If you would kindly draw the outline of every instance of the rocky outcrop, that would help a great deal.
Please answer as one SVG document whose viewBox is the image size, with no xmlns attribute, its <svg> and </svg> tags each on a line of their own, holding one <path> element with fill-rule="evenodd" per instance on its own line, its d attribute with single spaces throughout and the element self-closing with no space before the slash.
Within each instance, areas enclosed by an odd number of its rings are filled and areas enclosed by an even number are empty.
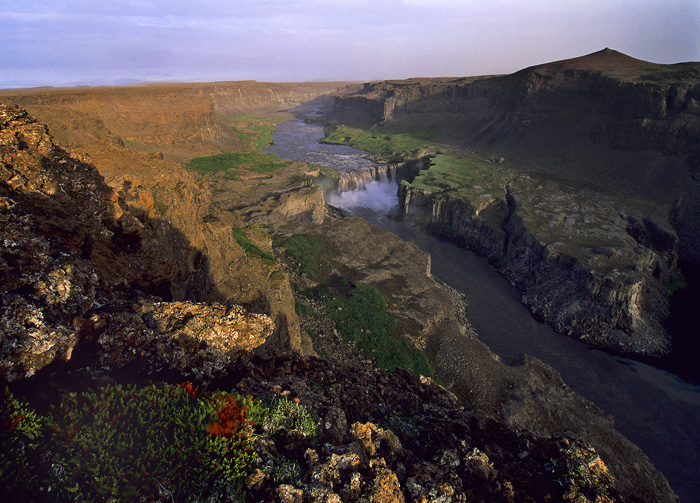
<svg viewBox="0 0 700 503">
<path fill-rule="evenodd" d="M 304 405 L 319 424 L 318 440 L 293 429 L 274 441 L 262 439 L 257 445 L 266 468 L 248 478 L 248 488 L 257 500 L 290 502 L 297 501 L 357 502 L 472 501 L 636 501 L 632 492 L 619 493 L 605 464 L 593 449 L 581 442 L 561 437 L 549 438 L 536 437 L 459 406 L 455 397 L 431 380 L 401 369 L 390 375 L 383 375 L 362 365 L 284 355 L 263 365 L 253 361 L 248 363 L 248 375 L 238 382 L 237 389 L 260 398 L 284 398 Z M 274 476 L 283 462 L 300 467 L 297 477 Z"/>
<path fill-rule="evenodd" d="M 661 323 L 668 317 L 669 290 L 665 285 L 677 274 L 678 239 L 669 224 L 636 214 L 610 198 L 579 192 L 576 196 L 567 191 L 559 193 L 554 185 L 547 186 L 533 199 L 532 180 L 524 179 L 509 185 L 508 202 L 512 212 L 505 229 L 508 237 L 502 272 L 516 283 L 523 293 L 523 300 L 532 311 L 548 321 L 559 331 L 573 335 L 590 344 L 631 355 L 660 355 L 670 351 L 670 339 Z M 541 223 L 547 218 L 551 219 L 546 227 Z"/>
<path fill-rule="evenodd" d="M 669 291 L 664 285 L 680 273 L 677 268 L 679 240 L 669 224 L 654 220 L 638 209 L 612 198 L 550 182 L 542 182 L 522 175 L 509 182 L 503 194 L 493 193 L 469 194 L 463 191 L 423 189 L 404 182 L 399 188 L 400 205 L 404 215 L 415 218 L 432 232 L 448 237 L 484 256 L 523 292 L 522 300 L 531 310 L 558 330 L 597 346 L 632 355 L 662 355 L 670 350 L 669 336 L 661 324 L 668 316 Z"/>
<path fill-rule="evenodd" d="M 80 327 L 83 343 L 88 342 L 96 343 L 99 348 L 99 362 L 105 368 L 135 367 L 147 374 L 153 374 L 163 370 L 175 370 L 185 375 L 191 375 L 199 381 L 207 381 L 222 375 L 238 361 L 241 351 L 251 352 L 262 345 L 272 336 L 274 329 L 273 321 L 266 315 L 250 313 L 240 306 L 232 306 L 197 304 L 190 302 L 159 302 L 143 299 L 133 303 L 112 303 L 107 307 L 93 311 Z"/>
<path fill-rule="evenodd" d="M 151 212 L 155 203 L 150 193 L 123 186 L 122 194 L 141 202 L 137 205 L 108 186 L 98 172 L 81 157 L 69 153 L 54 144 L 46 129 L 23 111 L 2 106 L 0 110 L 0 185 L 2 232 L 0 263 L 3 273 L 0 308 L 0 368 L 5 379 L 12 380 L 30 375 L 53 361 L 70 359 L 74 349 L 93 337 L 99 337 L 107 324 L 97 313 L 113 304 L 140 297 L 160 301 L 171 301 L 174 297 L 211 298 L 216 289 L 208 268 L 209 260 L 202 249 L 197 250 L 183 233 Z M 163 332 L 174 352 L 179 340 L 193 351 L 219 349 L 222 343 L 216 342 L 222 330 L 213 317 L 218 311 L 212 308 L 178 307 L 202 325 L 196 330 L 186 322 L 181 328 L 184 332 L 157 328 L 157 320 L 173 307 L 165 309 L 163 304 L 154 304 L 150 320 L 137 338 L 142 342 L 156 340 L 154 333 Z M 250 350 L 272 339 L 272 323 L 260 317 L 261 328 L 252 330 L 254 316 L 239 310 L 236 318 L 227 310 L 220 313 L 223 326 L 239 330 L 242 335 L 239 340 L 228 339 L 229 351 Z M 107 330 L 105 337 L 113 345 L 124 345 L 123 333 L 115 335 Z M 294 345 L 293 338 L 286 334 L 276 344 L 283 349 Z M 183 335 L 191 332 L 205 347 L 186 343 Z M 181 259 L 192 255 L 200 259 L 191 270 Z M 230 247 L 241 249 L 231 237 Z"/>
</svg>

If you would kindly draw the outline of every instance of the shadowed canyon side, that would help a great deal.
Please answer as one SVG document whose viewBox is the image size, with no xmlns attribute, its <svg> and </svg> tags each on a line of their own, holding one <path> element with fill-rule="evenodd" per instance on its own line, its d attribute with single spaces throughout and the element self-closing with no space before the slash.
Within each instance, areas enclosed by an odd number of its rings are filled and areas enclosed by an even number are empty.
<svg viewBox="0 0 700 503">
<path fill-rule="evenodd" d="M 151 377 L 169 371 L 205 383 L 240 380 L 239 388 L 262 398 L 274 396 L 280 385 L 300 397 L 326 426 L 323 441 L 342 447 L 366 429 L 370 438 L 393 435 L 374 425 L 348 427 L 351 421 L 392 423 L 401 439 L 389 436 L 393 450 L 369 449 L 368 467 L 355 469 L 366 482 L 355 490 L 349 481 L 325 486 L 316 480 L 304 491 L 350 491 L 349 502 L 380 488 L 387 476 L 400 492 L 419 500 L 434 485 L 447 494 L 464 494 L 484 502 L 503 494 L 515 499 L 588 498 L 615 501 L 675 501 L 672 490 L 642 452 L 613 429 L 611 420 L 594 406 L 570 391 L 550 368 L 528 357 L 519 368 L 502 365 L 474 335 L 450 294 L 429 277 L 429 255 L 357 218 L 326 217 L 320 190 L 307 185 L 257 199 L 254 180 L 244 180 L 251 193 L 238 211 L 239 217 L 286 236 L 316 236 L 338 251 L 327 266 L 352 280 L 374 285 L 388 299 L 388 310 L 398 318 L 400 332 L 434 359 L 437 373 L 450 381 L 463 400 L 470 399 L 481 410 L 477 414 L 456 406 L 454 397 L 428 379 L 400 369 L 390 379 L 364 364 L 285 355 L 285 350 L 304 351 L 304 344 L 279 328 L 289 321 L 275 310 L 272 292 L 267 315 L 230 303 L 242 293 L 225 294 L 233 281 L 265 293 L 268 284 L 289 286 L 289 278 L 268 269 L 249 257 L 243 257 L 229 225 L 216 218 L 217 208 L 204 205 L 191 221 L 205 237 L 190 229 L 180 233 L 178 226 L 187 221 L 168 214 L 168 221 L 157 217 L 149 197 L 151 187 L 121 184 L 120 192 L 110 188 L 84 158 L 54 145 L 45 128 L 21 110 L 2 107 L 2 245 L 3 283 L 2 373 L 5 380 L 44 387 L 42 379 L 54 380 L 64 366 L 70 373 L 63 386 L 86 368 L 86 379 L 115 380 L 119 368 Z M 436 448 L 446 456 L 469 459 L 465 473 L 455 471 L 461 464 L 432 465 Z M 185 194 L 199 185 L 196 180 L 178 177 L 172 192 Z M 310 471 L 332 469 L 332 457 L 306 460 Z M 259 496 L 282 486 L 270 477 L 252 491 Z M 156 159 L 151 165 L 173 178 L 178 174 Z M 198 187 L 198 205 L 209 201 L 207 185 Z M 194 268 L 180 262 L 182 253 L 195 255 Z M 319 446 L 295 441 L 283 451 Z M 363 388 L 371 384 L 383 397 L 380 403 Z M 369 464 L 382 452 L 387 470 Z M 268 363 L 245 355 L 251 350 L 272 359 Z M 307 383 L 309 374 L 325 390 L 321 394 Z M 429 440 L 416 442 L 407 425 Z M 219 265 L 226 259 L 233 268 L 226 274 Z M 188 235 L 204 243 L 197 252 Z M 519 429 L 532 429 L 543 437 L 534 437 Z M 571 471 L 565 483 L 555 481 Z M 416 408 L 438 412 L 421 414 Z"/>
<path fill-rule="evenodd" d="M 700 63 L 660 65 L 637 60 L 609 49 L 585 56 L 528 68 L 511 75 L 447 79 L 416 79 L 368 84 L 356 93 L 337 97 L 330 121 L 374 129 L 375 136 L 394 131 L 433 130 L 435 143 L 424 169 L 414 180 L 401 183 L 399 197 L 403 214 L 417 219 L 438 235 L 447 236 L 485 256 L 523 292 L 523 303 L 558 330 L 599 346 L 630 355 L 667 355 L 672 343 L 663 323 L 669 316 L 669 296 L 684 282 L 679 260 L 692 264 L 700 263 L 700 185 L 698 181 L 700 150 Z"/>
<path fill-rule="evenodd" d="M 177 247 L 185 254 L 190 246 L 180 231 L 164 221 L 128 209 L 116 191 L 106 185 L 95 169 L 80 157 L 54 145 L 45 127 L 22 111 L 1 106 L 0 110 L 2 167 L 2 255 L 3 275 L 2 298 L 2 343 L 0 367 L 3 379 L 9 381 L 26 378 L 55 361 L 67 361 L 78 354 L 90 361 L 99 354 L 104 366 L 121 367 L 138 360 L 152 371 L 165 366 L 188 369 L 192 360 L 204 359 L 212 374 L 232 361 L 240 350 L 254 350 L 273 336 L 274 324 L 268 316 L 250 313 L 239 306 L 198 306 L 173 294 L 183 289 L 213 291 L 194 284 L 212 282 L 177 262 L 178 258 L 164 242 Z M 93 345 L 102 349 L 93 355 L 86 354 L 85 348 Z"/>
<path fill-rule="evenodd" d="M 165 255 L 173 272 L 163 295 L 178 300 L 232 302 L 243 305 L 256 312 L 268 314 L 275 320 L 275 334 L 258 352 L 286 349 L 311 351 L 308 336 L 301 333 L 294 311 L 294 302 L 289 282 L 269 280 L 278 266 L 260 263 L 246 254 L 231 232 L 240 222 L 232 221 L 232 214 L 217 210 L 204 183 L 170 159 L 188 159 L 198 155 L 218 153 L 222 147 L 241 149 L 240 138 L 224 120 L 227 115 L 255 110 L 259 113 L 274 112 L 298 102 L 338 89 L 339 84 L 263 84 L 251 81 L 191 85 L 171 84 L 81 89 L 37 89 L 10 91 L 2 99 L 19 106 L 25 106 L 50 127 L 51 134 L 59 138 L 75 151 L 90 153 L 82 158 L 99 166 L 100 173 L 117 194 L 120 206 L 135 216 L 149 233 L 149 242 Z"/>
<path fill-rule="evenodd" d="M 429 257 L 406 243 L 356 218 L 339 218 L 325 208 L 322 193 L 309 182 L 320 171 L 297 162 L 265 175 L 202 178 L 152 153 L 134 151 L 112 137 L 122 135 L 116 127 L 109 135 L 92 114 L 114 105 L 110 95 L 104 108 L 86 96 L 89 106 L 69 130 L 60 129 L 66 118 L 56 118 L 56 126 L 90 157 L 56 147 L 45 128 L 18 109 L 2 108 L 3 275 L 12 280 L 3 284 L 3 378 L 40 387 L 65 368 L 71 371 L 62 387 L 82 374 L 89 380 L 115 380 L 120 368 L 150 378 L 169 371 L 208 384 L 219 379 L 269 399 L 281 391 L 298 396 L 324 426 L 323 441 L 353 453 L 355 436 L 368 459 L 327 487 L 317 480 L 298 489 L 308 496 L 346 491 L 349 502 L 385 490 L 389 480 L 405 498 L 418 500 L 436 490 L 484 501 L 503 495 L 520 500 L 591 498 L 602 495 L 612 501 L 675 501 L 667 482 L 640 450 L 615 431 L 609 417 L 564 386 L 554 371 L 532 358 L 515 368 L 503 365 L 473 336 L 452 297 L 429 276 Z M 432 357 L 438 375 L 454 385 L 462 400 L 472 400 L 477 413 L 447 405 L 455 400 L 429 380 L 401 370 L 388 378 L 358 363 L 284 355 L 284 350 L 312 353 L 308 333 L 300 331 L 290 281 L 295 266 L 268 234 L 285 243 L 299 234 L 314 237 L 337 250 L 326 274 L 372 285 L 387 299 L 387 310 L 397 318 L 401 336 Z M 319 459 L 305 458 L 306 445 L 289 436 L 277 448 L 319 473 L 333 469 L 331 452 L 314 443 Z M 274 499 L 284 485 L 270 476 L 250 485 L 254 499 Z M 409 453 L 395 450 L 398 443 L 376 426 L 348 427 L 350 421 L 391 423 Z M 48 117 L 61 117 L 62 90 L 40 98 L 55 105 L 37 108 Z M 374 385 L 383 397 L 381 402 L 352 386 L 361 377 L 363 386 Z M 385 454 L 387 468 L 377 460 L 387 437 L 394 450 Z M 434 463 L 437 451 L 443 459 L 468 459 L 467 464 Z M 498 421 L 539 432 L 536 439 Z M 240 353 L 250 351 L 272 359 L 268 363 Z M 314 283 L 306 272 L 300 273 L 299 284 Z M 442 429 L 437 416 L 456 418 Z M 545 448 L 546 456 L 530 454 L 534 446 Z M 423 416 L 417 404 L 439 412 Z M 379 447 L 372 450 L 364 438 L 374 438 Z M 163 135 L 166 145 L 173 145 L 171 136 Z"/>
</svg>

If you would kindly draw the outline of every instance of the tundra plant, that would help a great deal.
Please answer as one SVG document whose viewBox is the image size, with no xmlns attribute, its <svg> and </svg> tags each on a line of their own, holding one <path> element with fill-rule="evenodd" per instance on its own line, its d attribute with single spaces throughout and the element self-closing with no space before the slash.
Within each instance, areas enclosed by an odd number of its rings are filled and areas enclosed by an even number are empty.
<svg viewBox="0 0 700 503">
<path fill-rule="evenodd" d="M 59 488 L 63 497 L 75 501 L 120 501 L 166 497 L 187 501 L 235 495 L 256 459 L 251 435 L 252 429 L 246 415 L 246 408 L 238 404 L 232 395 L 221 393 L 197 397 L 197 388 L 187 384 L 144 387 L 140 389 L 130 386 L 106 386 L 98 390 L 69 395 L 53 412 L 50 424 L 53 434 L 52 443 L 55 471 L 59 476 Z"/>
</svg>

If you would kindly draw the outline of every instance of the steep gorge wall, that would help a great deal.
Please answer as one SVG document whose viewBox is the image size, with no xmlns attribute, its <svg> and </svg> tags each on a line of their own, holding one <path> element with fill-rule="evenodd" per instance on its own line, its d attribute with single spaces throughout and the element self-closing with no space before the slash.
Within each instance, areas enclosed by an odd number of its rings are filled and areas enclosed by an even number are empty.
<svg viewBox="0 0 700 503">
<path fill-rule="evenodd" d="M 221 119 L 233 113 L 266 113 L 346 87 L 344 83 L 315 83 L 287 84 L 248 81 L 202 84 L 167 84 L 79 89 L 33 89 L 0 93 L 0 100 L 24 107 L 48 125 L 50 132 L 73 149 L 88 153 L 87 162 L 94 162 L 107 182 L 118 194 L 121 207 L 135 216 L 147 232 L 148 241 L 166 254 L 172 273 L 162 293 L 171 299 L 242 304 L 255 312 L 269 314 L 275 323 L 275 331 L 260 352 L 268 354 L 280 350 L 312 351 L 308 337 L 300 332 L 289 281 L 270 280 L 273 270 L 246 254 L 233 236 L 233 228 L 243 224 L 227 212 L 216 209 L 207 182 L 189 174 L 181 165 L 167 161 L 217 153 L 223 145 L 235 149 L 237 137 Z M 303 210 L 300 203 L 286 209 L 289 214 Z M 289 193 L 285 200 L 300 199 Z M 156 150 L 156 153 L 143 153 L 138 150 Z"/>
<path fill-rule="evenodd" d="M 700 155 L 700 63 L 660 65 L 637 60 L 608 49 L 587 56 L 528 68 L 511 75 L 464 78 L 417 79 L 366 84 L 360 92 L 338 97 L 329 119 L 361 126 L 392 129 L 433 128 L 448 151 L 466 148 L 486 158 L 506 158 L 512 181 L 508 196 L 473 199 L 445 190 L 431 191 L 405 184 L 398 191 L 404 215 L 415 215 L 435 233 L 447 235 L 488 258 L 523 291 L 523 302 L 558 329 L 608 348 L 634 354 L 662 354 L 668 350 L 668 336 L 660 323 L 669 315 L 669 285 L 680 279 L 677 259 L 700 263 L 700 188 L 698 166 Z M 528 190 L 517 190 L 523 173 L 559 183 L 527 184 Z"/>
<path fill-rule="evenodd" d="M 568 243 L 548 242 L 530 221 L 533 217 L 529 209 L 528 193 L 515 183 L 509 184 L 505 198 L 493 196 L 488 200 L 471 201 L 448 194 L 437 195 L 404 182 L 399 189 L 400 207 L 404 216 L 414 218 L 432 232 L 449 238 L 485 257 L 523 293 L 523 301 L 533 313 L 550 323 L 556 330 L 576 337 L 590 344 L 632 355 L 662 355 L 670 350 L 669 337 L 661 323 L 668 315 L 668 290 L 664 285 L 675 275 L 680 275 L 676 266 L 678 241 L 672 230 L 631 216 L 613 218 L 609 233 L 597 233 L 594 238 L 602 243 L 598 248 L 572 248 Z"/>
<path fill-rule="evenodd" d="M 602 70 L 581 57 L 579 63 L 569 62 L 532 67 L 508 76 L 391 81 L 368 84 L 358 93 L 337 97 L 332 117 L 344 122 L 399 128 L 421 124 L 440 129 L 446 141 L 457 144 L 512 150 L 516 147 L 525 148 L 524 142 L 552 140 L 553 136 L 564 136 L 577 143 L 594 142 L 620 151 L 652 150 L 664 155 L 680 157 L 687 162 L 690 169 L 695 171 L 700 150 L 700 64 L 656 65 L 646 63 L 635 69 L 636 76 L 620 75 Z M 566 134 L 560 131 L 555 135 L 549 126 L 554 123 L 568 130 Z"/>
</svg>

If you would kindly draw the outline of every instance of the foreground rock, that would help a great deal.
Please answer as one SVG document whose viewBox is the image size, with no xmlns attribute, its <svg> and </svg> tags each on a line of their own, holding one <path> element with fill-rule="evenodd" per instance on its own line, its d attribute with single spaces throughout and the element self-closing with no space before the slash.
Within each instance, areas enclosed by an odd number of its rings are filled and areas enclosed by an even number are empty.
<svg viewBox="0 0 700 503">
<path fill-rule="evenodd" d="M 52 362 L 71 359 L 74 349 L 92 338 L 99 338 L 105 349 L 104 359 L 111 365 L 125 365 L 133 354 L 158 344 L 172 356 L 164 365 L 175 368 L 186 368 L 194 358 L 203 358 L 216 368 L 218 359 L 242 350 L 249 351 L 272 340 L 274 325 L 268 317 L 248 313 L 240 307 L 226 309 L 183 303 L 170 304 L 178 284 L 190 285 L 211 282 L 210 278 L 195 274 L 185 275 L 171 252 L 150 231 L 151 223 L 146 213 L 135 213 L 119 204 L 119 195 L 108 186 L 92 166 L 54 145 L 45 128 L 24 112 L 2 106 L 0 110 L 0 219 L 2 226 L 0 253 L 3 280 L 0 290 L 0 368 L 3 378 L 10 380 L 29 376 Z M 179 234 L 161 222 L 162 237 Z M 145 302 L 137 309 L 129 307 L 138 297 Z M 116 313 L 114 305 L 121 306 L 121 312 Z"/>
<path fill-rule="evenodd" d="M 254 500 L 277 501 L 351 502 L 524 501 L 636 501 L 634 496 L 620 493 L 612 487 L 612 476 L 594 450 L 585 444 L 565 438 L 539 438 L 489 418 L 481 418 L 473 412 L 457 405 L 457 398 L 432 381 L 404 369 L 387 376 L 364 366 L 293 355 L 284 355 L 264 363 L 253 361 L 247 362 L 248 374 L 235 384 L 236 389 L 263 399 L 281 398 L 297 401 L 309 411 L 318 424 L 318 438 L 295 430 L 289 431 L 275 442 L 263 441 L 258 443 L 266 469 L 248 478 L 248 485 Z M 300 469 L 297 476 L 283 477 L 281 467 L 296 463 Z"/>
</svg>

